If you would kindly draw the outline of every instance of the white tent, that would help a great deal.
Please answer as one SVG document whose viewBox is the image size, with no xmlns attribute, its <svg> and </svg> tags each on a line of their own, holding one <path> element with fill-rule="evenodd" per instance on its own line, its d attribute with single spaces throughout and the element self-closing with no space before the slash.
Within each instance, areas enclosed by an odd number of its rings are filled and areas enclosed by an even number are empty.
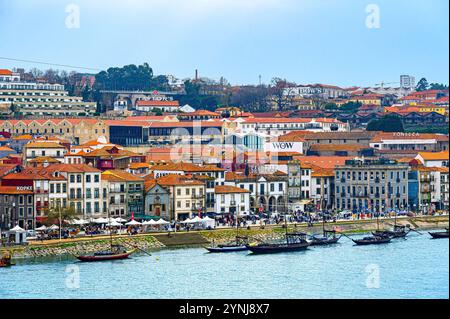
<svg viewBox="0 0 450 319">
<path fill-rule="evenodd" d="M 47 229 L 52 230 L 57 230 L 60 228 L 56 225 L 52 225 Z"/>
<path fill-rule="evenodd" d="M 198 216 L 194 217 L 191 221 L 193 223 L 198 223 L 202 222 L 202 219 L 199 217 Z"/>
<path fill-rule="evenodd" d="M 141 225 L 141 223 L 137 221 L 135 221 L 134 219 L 129 222 L 124 225 L 130 226 Z"/>
<path fill-rule="evenodd" d="M 9 230 L 9 232 L 17 233 L 21 233 L 25 232 L 25 230 L 19 226 L 17 224 L 16 226 Z"/>
<path fill-rule="evenodd" d="M 22 228 L 20 226 L 16 225 L 16 226 L 9 230 L 10 235 L 11 233 L 14 234 L 14 242 L 17 244 L 26 243 L 26 231 Z"/>
<path fill-rule="evenodd" d="M 120 223 L 125 222 L 127 222 L 127 220 L 120 217 L 119 217 L 115 219 L 115 221 Z"/>
<path fill-rule="evenodd" d="M 192 223 L 192 220 L 188 218 L 187 219 L 181 222 L 181 223 L 185 224 Z"/>
<path fill-rule="evenodd" d="M 215 226 L 215 220 L 207 216 L 202 219 L 202 223 L 207 227 L 209 227 L 214 228 Z"/>
<path fill-rule="evenodd" d="M 162 219 L 160 219 L 154 224 L 159 225 L 165 225 L 170 224 L 170 223 L 161 218 Z"/>
<path fill-rule="evenodd" d="M 99 218 L 92 220 L 95 222 L 93 223 L 101 224 L 105 224 L 109 222 L 110 221 L 106 218 Z"/>
<path fill-rule="evenodd" d="M 141 224 L 144 225 L 155 225 L 156 223 L 156 221 L 155 221 L 152 219 L 148 221 L 145 221 Z"/>
<path fill-rule="evenodd" d="M 123 226 L 122 224 L 114 220 L 113 221 L 106 224 L 107 226 L 114 227 L 119 227 Z"/>
<path fill-rule="evenodd" d="M 37 231 L 43 231 L 47 230 L 47 227 L 44 225 L 35 229 Z"/>
</svg>

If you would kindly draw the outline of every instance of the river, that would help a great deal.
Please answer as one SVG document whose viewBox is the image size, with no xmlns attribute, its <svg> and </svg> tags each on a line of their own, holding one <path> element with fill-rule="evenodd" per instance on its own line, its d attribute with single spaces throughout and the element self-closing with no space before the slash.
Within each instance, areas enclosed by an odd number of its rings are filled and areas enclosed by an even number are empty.
<svg viewBox="0 0 450 319">
<path fill-rule="evenodd" d="M 307 251 L 266 255 L 255 255 L 245 252 L 221 254 L 211 254 L 201 247 L 166 249 L 152 252 L 152 256 L 137 254 L 128 260 L 93 263 L 81 263 L 70 257 L 59 257 L 17 260 L 17 265 L 10 268 L 0 268 L 0 299 L 13 298 L 161 298 L 334 298 L 449 298 L 449 239 L 433 239 L 426 233 L 422 236 L 412 232 L 406 239 L 393 239 L 391 244 L 367 246 L 356 246 L 344 236 L 337 245 L 326 247 L 311 247 Z"/>
</svg>

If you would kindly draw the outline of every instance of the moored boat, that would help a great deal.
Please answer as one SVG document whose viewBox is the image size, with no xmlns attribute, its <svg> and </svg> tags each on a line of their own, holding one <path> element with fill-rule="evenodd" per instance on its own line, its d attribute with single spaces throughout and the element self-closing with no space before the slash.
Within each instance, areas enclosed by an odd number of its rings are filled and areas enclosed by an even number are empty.
<svg viewBox="0 0 450 319">
<path fill-rule="evenodd" d="M 0 267 L 10 267 L 14 265 L 16 264 L 12 263 L 12 257 L 10 253 L 8 252 L 4 252 L 2 257 L 0 259 Z"/>
<path fill-rule="evenodd" d="M 306 240 L 306 234 L 302 233 L 287 233 L 285 236 L 285 242 L 281 243 L 264 243 L 253 245 L 251 244 L 247 245 L 248 251 L 249 249 L 252 253 L 259 254 L 269 253 L 290 252 L 299 251 L 307 249 L 311 243 Z"/>
<path fill-rule="evenodd" d="M 336 236 L 336 231 L 332 230 L 324 230 L 324 232 L 322 236 L 311 235 L 311 239 L 310 244 L 311 246 L 324 245 L 328 245 L 337 243 L 341 237 L 342 236 Z"/>
<path fill-rule="evenodd" d="M 392 237 L 390 237 L 384 236 L 386 237 L 378 236 L 369 236 L 361 239 L 352 239 L 353 242 L 357 245 L 364 245 L 381 244 L 388 243 L 391 241 Z"/>
<path fill-rule="evenodd" d="M 446 231 L 430 232 L 429 233 L 432 237 L 434 239 L 445 238 L 449 238 L 449 230 L 450 229 L 446 228 Z"/>
<path fill-rule="evenodd" d="M 131 250 L 127 250 L 121 246 L 112 246 L 112 250 L 99 251 L 89 255 L 82 255 L 74 256 L 79 260 L 85 262 L 105 261 L 112 260 L 119 260 L 128 258 L 135 250 L 133 249 Z"/>
<path fill-rule="evenodd" d="M 249 237 L 237 236 L 236 235 L 235 242 L 224 244 L 215 245 L 214 242 L 211 246 L 203 247 L 206 249 L 210 252 L 212 253 L 225 252 L 234 252 L 247 250 L 248 238 Z"/>
</svg>

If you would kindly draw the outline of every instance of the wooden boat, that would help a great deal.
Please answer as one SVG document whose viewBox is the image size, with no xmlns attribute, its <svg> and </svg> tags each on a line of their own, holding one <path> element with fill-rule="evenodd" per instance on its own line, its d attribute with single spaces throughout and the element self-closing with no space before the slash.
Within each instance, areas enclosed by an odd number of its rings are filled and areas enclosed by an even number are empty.
<svg viewBox="0 0 450 319">
<path fill-rule="evenodd" d="M 286 252 L 291 252 L 304 250 L 308 248 L 311 244 L 306 239 L 306 234 L 302 233 L 286 233 L 285 237 L 286 241 L 283 243 L 264 243 L 252 245 L 247 245 L 248 251 L 249 249 L 252 253 L 259 254 L 273 253 Z"/>
<path fill-rule="evenodd" d="M 204 248 L 208 250 L 208 251 L 212 253 L 225 252 L 234 252 L 247 250 L 248 238 L 249 237 L 236 236 L 235 242 L 227 244 L 212 245 Z"/>
<path fill-rule="evenodd" d="M 12 259 L 12 255 L 11 257 L 10 253 L 5 253 L 0 260 L 0 267 L 10 267 L 14 265 L 16 265 L 11 261 Z"/>
<path fill-rule="evenodd" d="M 214 242 L 211 246 L 205 247 L 204 248 L 208 250 L 210 253 L 231 252 L 243 251 L 247 250 L 248 238 L 248 237 L 239 235 L 239 213 L 237 213 L 236 216 L 236 232 L 235 241 L 227 244 L 223 244 L 215 245 Z"/>
<path fill-rule="evenodd" d="M 446 227 L 446 231 L 434 232 L 429 232 L 429 233 L 432 237 L 434 239 L 445 238 L 449 238 L 449 229 L 447 228 Z"/>
<path fill-rule="evenodd" d="M 337 243 L 342 236 L 336 236 L 336 231 L 332 230 L 324 230 L 323 232 L 323 236 L 319 236 L 311 235 L 310 237 L 311 239 L 310 244 L 311 246 L 324 245 L 328 245 Z"/>
<path fill-rule="evenodd" d="M 334 230 L 326 230 L 325 227 L 325 217 L 323 213 L 322 215 L 322 236 L 312 235 L 310 235 L 310 244 L 311 246 L 324 245 L 328 245 L 337 243 L 341 237 L 342 236 L 336 236 L 336 231 Z"/>
<path fill-rule="evenodd" d="M 361 239 L 352 239 L 353 242 L 357 245 L 366 245 L 381 244 L 388 243 L 391 241 L 392 237 L 383 236 L 385 237 L 377 236 L 369 236 Z"/>
<path fill-rule="evenodd" d="M 128 251 L 124 248 L 120 246 L 113 246 L 113 249 L 109 250 L 95 252 L 95 253 L 90 255 L 86 255 L 74 256 L 79 260 L 85 262 L 105 261 L 112 260 L 120 260 L 128 258 L 135 250 L 128 250 Z"/>
<path fill-rule="evenodd" d="M 411 230 L 409 227 L 409 225 L 405 226 L 401 225 L 394 225 L 394 226 L 393 230 L 378 230 L 371 233 L 375 236 L 386 237 L 399 238 L 403 238 L 407 236 Z"/>
</svg>

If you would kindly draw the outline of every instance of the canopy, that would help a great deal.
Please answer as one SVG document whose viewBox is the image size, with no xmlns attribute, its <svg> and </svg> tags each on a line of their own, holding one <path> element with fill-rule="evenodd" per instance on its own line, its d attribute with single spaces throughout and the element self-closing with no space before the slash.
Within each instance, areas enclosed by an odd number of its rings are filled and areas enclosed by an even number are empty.
<svg viewBox="0 0 450 319">
<path fill-rule="evenodd" d="M 187 219 L 181 222 L 182 223 L 187 224 L 188 223 L 192 223 L 192 220 L 188 218 Z"/>
<path fill-rule="evenodd" d="M 94 222 L 95 223 L 100 224 L 104 224 L 109 223 L 109 220 L 106 218 L 98 218 L 93 220 Z"/>
<path fill-rule="evenodd" d="M 19 226 L 17 225 L 11 229 L 10 228 L 10 232 L 25 232 L 25 230 Z"/>
<path fill-rule="evenodd" d="M 56 225 L 52 225 L 47 229 L 52 230 L 57 230 L 60 228 Z"/>
<path fill-rule="evenodd" d="M 129 222 L 124 225 L 132 226 L 137 225 L 141 225 L 141 223 L 136 221 L 134 219 Z"/>
<path fill-rule="evenodd" d="M 44 225 L 35 229 L 37 231 L 43 231 L 47 230 L 47 227 Z"/>
<path fill-rule="evenodd" d="M 154 224 L 161 225 L 170 224 L 170 223 L 161 218 L 162 219 L 160 219 Z"/>
<path fill-rule="evenodd" d="M 215 220 L 207 216 L 203 218 L 202 221 L 206 222 L 207 221 L 215 221 Z"/>
<path fill-rule="evenodd" d="M 88 221 L 81 219 L 80 220 L 74 219 L 71 223 L 75 225 L 80 225 L 89 224 L 89 221 Z"/>
<path fill-rule="evenodd" d="M 144 225 L 154 225 L 157 223 L 153 220 L 148 220 L 150 221 L 145 221 L 141 224 Z"/>
<path fill-rule="evenodd" d="M 118 227 L 122 226 L 122 224 L 114 220 L 111 222 L 107 223 L 107 226 L 114 227 Z"/>
<path fill-rule="evenodd" d="M 199 217 L 198 216 L 194 217 L 191 221 L 193 223 L 202 222 L 202 219 Z"/>
<path fill-rule="evenodd" d="M 115 221 L 120 223 L 125 222 L 127 222 L 127 220 L 120 217 L 119 217 L 115 219 Z"/>
</svg>

